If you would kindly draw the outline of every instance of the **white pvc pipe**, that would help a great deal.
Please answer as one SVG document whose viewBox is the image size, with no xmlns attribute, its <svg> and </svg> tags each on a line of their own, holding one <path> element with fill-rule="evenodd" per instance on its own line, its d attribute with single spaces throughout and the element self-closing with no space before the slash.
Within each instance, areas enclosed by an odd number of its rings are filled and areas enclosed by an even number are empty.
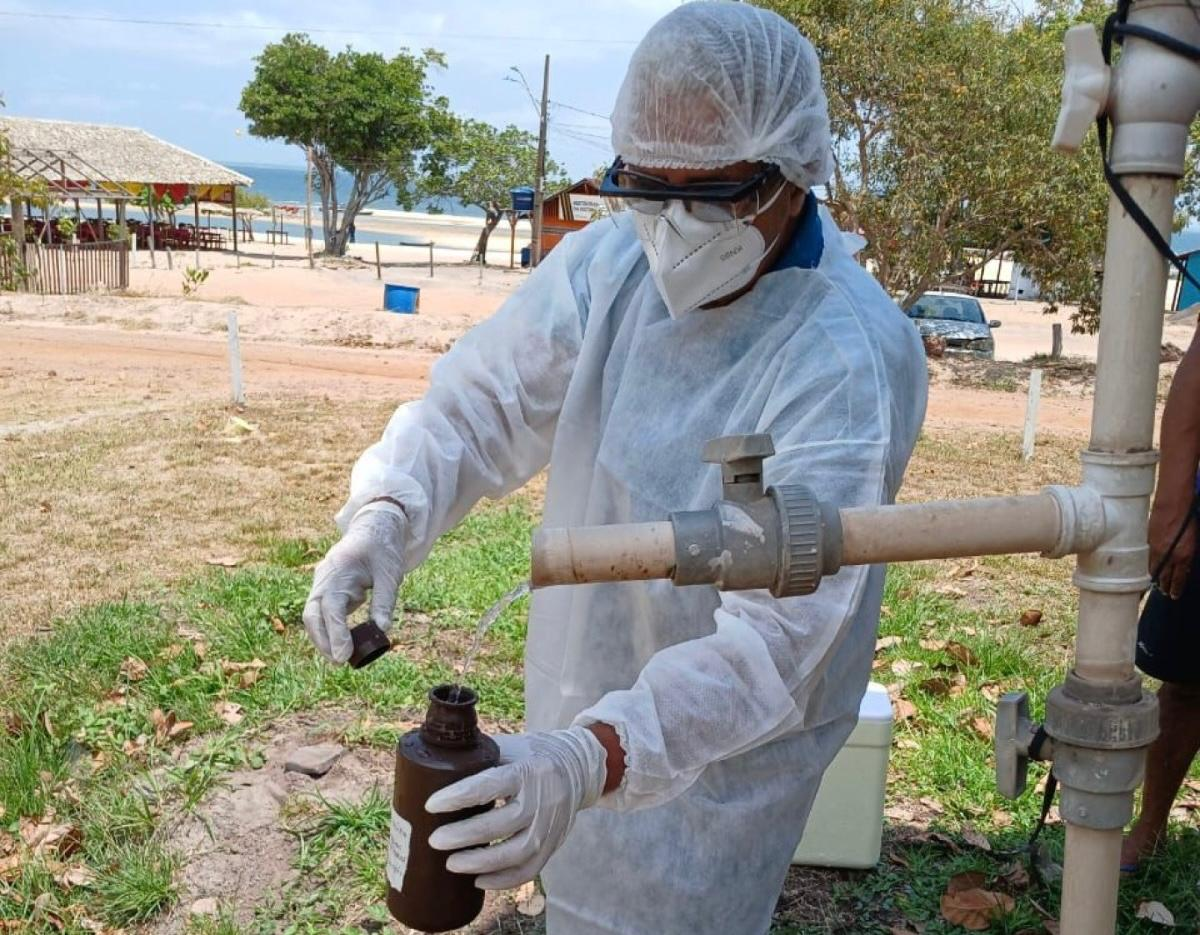
<svg viewBox="0 0 1200 935">
<path fill-rule="evenodd" d="M 847 509 L 840 510 L 842 526 L 842 565 L 860 565 L 959 557 L 1051 551 L 1059 539 L 1062 521 L 1058 503 L 1049 493 L 1038 495 Z"/>
<path fill-rule="evenodd" d="M 531 584 L 534 589 L 555 585 L 594 582 L 643 580 L 671 578 L 675 565 L 675 538 L 672 524 L 668 522 L 586 527 L 540 529 L 534 533 L 531 560 Z"/>
<path fill-rule="evenodd" d="M 1138 604 L 1147 579 L 1146 519 L 1153 482 L 1153 439 L 1166 280 L 1165 261 L 1115 197 L 1110 197 L 1091 443 L 1084 457 L 1084 483 L 1103 497 L 1106 523 L 1113 534 L 1100 548 L 1079 555 L 1076 579 L 1081 591 L 1074 674 L 1098 685 L 1113 685 L 1133 676 Z M 1189 128 L 1200 104 L 1200 70 L 1187 59 L 1143 39 L 1129 37 L 1114 73 L 1108 111 L 1113 123 L 1112 167 L 1127 191 L 1166 240 L 1171 235 L 1177 179 L 1182 173 Z M 1122 829 L 1089 829 L 1068 818 L 1061 915 L 1063 935 L 1106 935 L 1115 931 Z M 1191 44 L 1200 44 L 1200 23 L 1189 3 L 1142 0 L 1131 5 L 1129 20 Z"/>
<path fill-rule="evenodd" d="M 1117 894 L 1122 834 L 1120 830 L 1100 831 L 1069 823 L 1066 827 L 1066 844 L 1064 858 L 1064 873 L 1061 903 L 1061 932 L 1065 935 L 1108 935 L 1115 931 Z"/>
</svg>

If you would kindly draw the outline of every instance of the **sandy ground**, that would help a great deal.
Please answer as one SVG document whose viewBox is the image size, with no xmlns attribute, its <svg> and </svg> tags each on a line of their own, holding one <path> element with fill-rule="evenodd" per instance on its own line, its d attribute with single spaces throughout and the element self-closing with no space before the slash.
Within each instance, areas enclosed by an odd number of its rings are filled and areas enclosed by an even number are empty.
<svg viewBox="0 0 1200 935">
<path fill-rule="evenodd" d="M 1056 322 L 1064 326 L 1064 355 L 1095 360 L 1097 355 L 1098 335 L 1071 334 L 1070 309 L 1066 308 L 1053 315 L 1046 315 L 1042 303 L 1020 301 L 980 300 L 988 319 L 1001 322 L 1001 327 L 994 331 L 997 360 L 1012 361 L 1023 361 L 1037 354 L 1049 354 L 1052 346 L 1052 327 Z M 1168 324 L 1164 330 L 1164 341 L 1173 343 L 1182 348 L 1187 347 L 1193 333 L 1193 326 Z"/>
<path fill-rule="evenodd" d="M 345 492 L 349 468 L 360 451 L 378 437 L 395 405 L 423 393 L 432 364 L 464 331 L 493 312 L 524 279 L 526 273 L 452 265 L 402 271 L 423 290 L 419 315 L 390 314 L 379 309 L 380 284 L 372 267 L 348 262 L 308 269 L 306 260 L 293 258 L 286 266 L 222 255 L 207 258 L 213 272 L 196 298 L 180 295 L 180 271 L 138 265 L 130 294 L 42 298 L 17 294 L 0 295 L 0 603 L 4 632 L 28 631 L 79 605 L 179 579 L 214 557 L 250 555 L 273 539 L 326 536 Z M 1017 438 L 1024 421 L 1027 367 L 938 361 L 932 370 L 928 434 Z M 1072 379 L 1047 380 L 1038 430 L 1047 445 L 1067 438 L 1069 450 L 1082 447 L 1090 417 L 1090 366 L 1084 363 Z M 1012 356 L 1027 356 L 1050 327 L 1035 306 L 996 303 Z M 226 322 L 230 311 L 237 315 L 247 405 L 239 411 L 231 403 Z M 1086 356 L 1095 339 L 1082 338 L 1067 347 Z"/>
</svg>

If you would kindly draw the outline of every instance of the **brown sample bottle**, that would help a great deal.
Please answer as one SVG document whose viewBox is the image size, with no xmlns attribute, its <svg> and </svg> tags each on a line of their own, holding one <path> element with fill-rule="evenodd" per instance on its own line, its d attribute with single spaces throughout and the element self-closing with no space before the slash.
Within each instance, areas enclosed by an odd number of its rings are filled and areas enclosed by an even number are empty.
<svg viewBox="0 0 1200 935">
<path fill-rule="evenodd" d="M 488 810 L 489 806 L 447 814 L 432 815 L 425 811 L 425 802 L 435 792 L 463 778 L 499 764 L 498 745 L 478 730 L 475 692 L 462 686 L 440 685 L 429 692 L 430 703 L 423 726 L 402 736 L 397 747 L 392 817 L 387 866 L 389 912 L 401 923 L 424 932 L 444 932 L 468 925 L 482 910 L 484 893 L 474 885 L 474 876 L 453 873 L 445 867 L 448 853 L 431 848 L 427 840 L 436 828 Z"/>
</svg>

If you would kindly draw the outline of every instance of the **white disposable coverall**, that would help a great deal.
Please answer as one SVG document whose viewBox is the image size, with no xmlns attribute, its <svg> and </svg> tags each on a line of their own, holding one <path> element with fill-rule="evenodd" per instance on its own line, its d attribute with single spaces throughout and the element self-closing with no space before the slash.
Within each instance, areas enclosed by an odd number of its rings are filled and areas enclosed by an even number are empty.
<svg viewBox="0 0 1200 935">
<path fill-rule="evenodd" d="M 555 527 L 663 520 L 671 511 L 709 508 L 721 495 L 720 470 L 699 457 L 707 439 L 733 434 L 770 433 L 777 454 L 765 463 L 767 484 L 807 484 L 823 500 L 850 507 L 892 501 L 924 419 L 926 361 L 915 329 L 868 274 L 845 253 L 840 234 L 822 208 L 825 246 L 819 267 L 768 272 L 747 294 L 727 306 L 671 319 L 654 285 L 628 215 L 598 222 L 564 240 L 492 318 L 472 330 L 434 367 L 427 397 L 397 409 L 382 440 L 363 455 L 352 472 L 352 496 L 338 518 L 343 524 L 372 497 L 387 495 L 403 503 L 410 522 L 405 567 L 413 568 L 480 497 L 503 497 L 550 463 L 543 523 Z M 527 730 L 542 730 L 600 721 L 615 727 L 627 757 L 622 787 L 578 815 L 572 833 L 544 870 L 550 935 L 765 932 L 822 773 L 852 729 L 868 679 L 883 590 L 884 567 L 859 567 L 829 577 L 813 596 L 777 600 L 765 591 L 720 593 L 710 586 L 678 588 L 664 581 L 558 587 L 534 593 L 526 659 Z"/>
</svg>

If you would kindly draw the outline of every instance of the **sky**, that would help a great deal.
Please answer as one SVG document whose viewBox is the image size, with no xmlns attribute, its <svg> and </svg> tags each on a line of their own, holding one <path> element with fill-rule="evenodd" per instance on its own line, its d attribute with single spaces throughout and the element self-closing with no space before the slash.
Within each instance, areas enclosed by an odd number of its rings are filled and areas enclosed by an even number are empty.
<svg viewBox="0 0 1200 935">
<path fill-rule="evenodd" d="M 135 126 L 219 162 L 303 167 L 304 155 L 297 147 L 251 137 L 237 104 L 261 47 L 290 31 L 308 32 L 313 40 L 335 50 L 346 46 L 391 55 L 403 48 L 435 48 L 447 54 L 448 67 L 430 76 L 437 91 L 448 97 L 455 112 L 502 126 L 510 123 L 537 133 L 537 104 L 520 82 L 507 80 L 515 66 L 525 75 L 535 96 L 540 93 L 544 54 L 551 55 L 549 153 L 578 178 L 611 159 L 607 118 L 633 48 L 652 23 L 675 6 L 679 0 L 606 0 L 584 18 L 578 0 L 335 0 L 195 0 L 188 4 L 103 0 L 70 3 L 59 0 L 0 0 L 0 28 L 6 38 L 0 64 L 0 91 L 7 114 Z"/>
</svg>

